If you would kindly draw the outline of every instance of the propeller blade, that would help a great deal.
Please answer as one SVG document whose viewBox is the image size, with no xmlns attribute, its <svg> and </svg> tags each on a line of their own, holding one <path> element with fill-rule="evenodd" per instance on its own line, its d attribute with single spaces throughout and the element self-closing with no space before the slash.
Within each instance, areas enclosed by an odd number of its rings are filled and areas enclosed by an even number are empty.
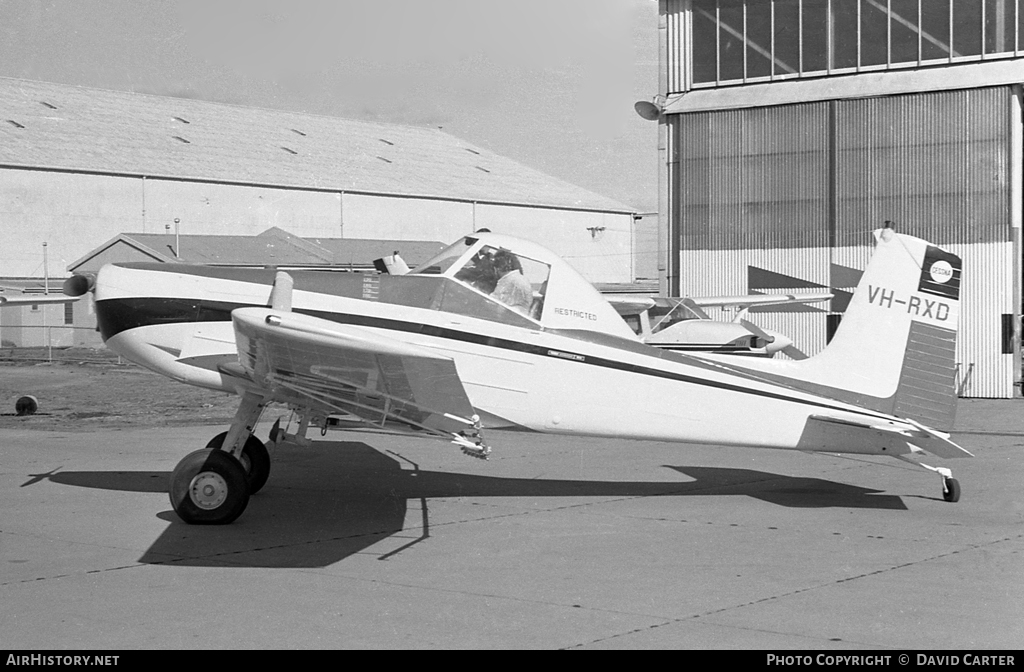
<svg viewBox="0 0 1024 672">
<path fill-rule="evenodd" d="M 803 360 L 808 358 L 808 355 L 800 350 L 794 345 L 790 345 L 780 351 L 785 354 L 794 360 Z"/>
<path fill-rule="evenodd" d="M 754 335 L 762 339 L 769 344 L 773 343 L 776 339 L 775 336 L 769 334 L 753 323 L 745 319 L 740 319 L 738 322 Z"/>
</svg>

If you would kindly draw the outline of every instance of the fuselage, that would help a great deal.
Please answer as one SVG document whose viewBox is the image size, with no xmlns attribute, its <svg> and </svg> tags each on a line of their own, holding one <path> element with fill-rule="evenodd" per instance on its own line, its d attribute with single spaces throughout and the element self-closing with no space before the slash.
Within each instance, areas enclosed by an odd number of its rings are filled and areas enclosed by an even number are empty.
<svg viewBox="0 0 1024 672">
<path fill-rule="evenodd" d="M 552 328 L 535 319 L 487 303 L 486 296 L 443 274 L 396 276 L 306 271 L 294 271 L 293 311 L 431 349 L 453 359 L 470 401 L 489 425 L 508 424 L 545 432 L 780 448 L 821 449 L 807 433 L 808 419 L 822 413 L 854 423 L 888 423 L 897 429 L 910 427 L 897 417 L 784 384 L 711 358 L 666 352 L 619 335 L 571 328 Z M 275 274 L 270 270 L 154 265 L 105 266 L 97 278 L 95 300 L 99 327 L 108 346 L 129 359 L 176 380 L 208 388 L 238 392 L 239 380 L 223 372 L 224 365 L 238 360 L 230 311 L 240 307 L 266 306 Z M 851 434 L 848 445 L 835 447 L 836 451 L 884 454 L 885 442 L 865 442 Z M 591 310 L 546 306 L 544 310 L 561 310 L 564 319 L 590 320 Z"/>
</svg>

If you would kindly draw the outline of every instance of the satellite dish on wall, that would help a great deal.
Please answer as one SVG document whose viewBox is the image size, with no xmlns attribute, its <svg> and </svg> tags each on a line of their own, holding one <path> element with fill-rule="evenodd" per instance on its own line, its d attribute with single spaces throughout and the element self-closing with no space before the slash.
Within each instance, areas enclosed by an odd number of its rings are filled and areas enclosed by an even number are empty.
<svg viewBox="0 0 1024 672">
<path fill-rule="evenodd" d="M 655 121 L 659 119 L 663 109 L 650 101 L 639 101 L 635 103 L 634 108 L 639 116 L 650 121 Z"/>
</svg>

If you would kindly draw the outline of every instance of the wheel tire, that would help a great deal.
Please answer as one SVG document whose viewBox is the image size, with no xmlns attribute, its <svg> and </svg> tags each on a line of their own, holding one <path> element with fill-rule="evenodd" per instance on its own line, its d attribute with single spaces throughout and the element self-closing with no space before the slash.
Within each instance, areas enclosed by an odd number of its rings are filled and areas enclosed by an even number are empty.
<svg viewBox="0 0 1024 672">
<path fill-rule="evenodd" d="M 952 478 L 943 479 L 943 497 L 945 501 L 954 503 L 959 501 L 961 493 L 960 485 L 956 479 Z"/>
<path fill-rule="evenodd" d="M 17 416 L 33 415 L 38 411 L 38 401 L 35 396 L 27 395 L 19 398 L 16 402 L 15 408 Z"/>
<path fill-rule="evenodd" d="M 249 482 L 249 494 L 254 495 L 263 488 L 269 477 L 271 466 L 271 458 L 265 444 L 253 435 L 250 434 L 243 448 L 241 461 Z M 212 449 L 221 449 L 228 432 L 225 431 L 212 438 L 205 448 Z"/>
<path fill-rule="evenodd" d="M 249 499 L 249 490 L 247 474 L 241 464 L 229 454 L 221 450 L 202 449 L 188 455 L 178 463 L 172 474 L 169 492 L 171 504 L 178 516 L 185 522 L 191 524 L 228 524 L 238 518 L 246 507 Z"/>
</svg>

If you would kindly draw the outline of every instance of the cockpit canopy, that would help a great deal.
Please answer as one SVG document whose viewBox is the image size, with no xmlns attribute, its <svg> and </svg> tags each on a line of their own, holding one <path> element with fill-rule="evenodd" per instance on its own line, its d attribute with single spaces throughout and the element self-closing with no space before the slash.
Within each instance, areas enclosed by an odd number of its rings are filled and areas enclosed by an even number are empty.
<svg viewBox="0 0 1024 672">
<path fill-rule="evenodd" d="M 455 281 L 446 289 L 439 310 L 536 329 L 538 325 L 550 328 L 596 331 L 637 340 L 635 334 L 600 294 L 565 262 L 545 248 L 522 240 L 490 233 L 478 233 L 459 240 L 428 261 L 411 270 L 409 275 L 440 275 Z"/>
</svg>

